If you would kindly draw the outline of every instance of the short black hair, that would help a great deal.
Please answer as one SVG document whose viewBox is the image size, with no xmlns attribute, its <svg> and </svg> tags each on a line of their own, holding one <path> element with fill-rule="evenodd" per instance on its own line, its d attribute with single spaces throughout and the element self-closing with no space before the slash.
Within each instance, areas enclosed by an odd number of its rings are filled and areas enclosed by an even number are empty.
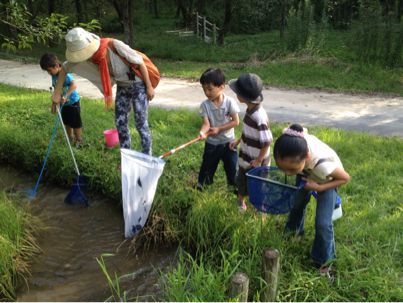
<svg viewBox="0 0 403 303">
<path fill-rule="evenodd" d="M 48 70 L 46 69 L 50 68 L 62 65 L 61 64 L 61 63 L 55 54 L 47 53 L 46 53 L 41 57 L 40 61 L 40 65 L 43 70 Z"/>
<path fill-rule="evenodd" d="M 201 77 L 200 78 L 200 83 L 203 85 L 208 84 L 212 84 L 215 86 L 220 86 L 224 84 L 225 84 L 225 76 L 222 70 L 218 68 L 210 68 L 203 72 L 203 73 Z"/>
<path fill-rule="evenodd" d="M 308 148 L 307 141 L 302 137 L 297 136 L 293 136 L 286 134 L 282 134 L 276 141 L 274 145 L 273 152 L 274 158 L 277 159 L 292 158 L 296 158 L 300 160 L 304 159 L 308 154 Z M 303 133 L 303 127 L 298 124 L 292 124 L 289 128 L 295 131 Z"/>
</svg>

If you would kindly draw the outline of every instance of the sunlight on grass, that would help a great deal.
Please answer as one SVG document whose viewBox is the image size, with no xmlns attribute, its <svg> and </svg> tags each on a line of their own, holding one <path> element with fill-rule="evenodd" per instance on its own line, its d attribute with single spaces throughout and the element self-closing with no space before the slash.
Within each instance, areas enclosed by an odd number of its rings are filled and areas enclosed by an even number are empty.
<svg viewBox="0 0 403 303">
<path fill-rule="evenodd" d="M 182 243 L 184 250 L 176 267 L 168 274 L 165 285 L 165 301 L 226 301 L 230 277 L 234 269 L 245 272 L 250 278 L 249 300 L 259 300 L 264 286 L 261 279 L 262 249 L 275 246 L 281 253 L 281 271 L 279 283 L 278 300 L 283 301 L 400 301 L 403 296 L 401 283 L 403 241 L 401 228 L 402 216 L 401 196 L 403 183 L 401 153 L 403 149 L 403 140 L 321 127 L 311 127 L 310 132 L 325 141 L 338 152 L 346 169 L 352 176 L 351 182 L 339 190 L 343 200 L 344 217 L 334 223 L 337 254 L 336 279 L 333 284 L 318 276 L 317 270 L 310 263 L 309 253 L 314 235 L 314 219 L 315 203 L 312 199 L 308 207 L 306 221 L 306 236 L 301 240 L 287 238 L 283 233 L 286 216 L 262 215 L 256 212 L 250 204 L 246 213 L 242 215 L 237 212 L 235 195 L 226 188 L 225 174 L 221 166 L 217 171 L 214 184 L 202 193 L 192 189 L 196 182 L 203 149 L 203 143 L 197 143 L 166 159 L 166 166 L 160 179 L 149 220 L 134 245 L 142 243 L 173 244 Z M 35 92 L 0 84 L 0 159 L 28 171 L 37 171 L 37 165 L 41 163 L 54 122 L 54 117 L 44 108 L 48 109 L 47 93 Z M 110 197 L 119 203 L 121 195 L 120 173 L 116 168 L 120 161 L 119 149 L 106 149 L 101 132 L 113 124 L 113 111 L 104 112 L 102 103 L 84 99 L 82 113 L 86 146 L 75 153 L 83 174 L 89 176 L 89 188 Z M 158 155 L 192 138 L 197 134 L 201 122 L 197 113 L 185 110 L 177 111 L 151 108 L 149 117 L 153 138 L 154 154 Z M 63 144 L 55 144 L 47 169 L 47 180 L 65 184 L 74 176 L 74 170 L 71 161 L 65 157 L 67 147 Z M 133 118 L 130 116 L 130 127 L 133 132 L 133 148 L 138 150 L 140 146 L 139 138 L 135 131 Z M 275 138 L 279 135 L 284 124 L 271 124 Z M 63 134 L 59 133 L 57 140 L 63 141 Z M 241 126 L 235 130 L 239 136 Z"/>
</svg>

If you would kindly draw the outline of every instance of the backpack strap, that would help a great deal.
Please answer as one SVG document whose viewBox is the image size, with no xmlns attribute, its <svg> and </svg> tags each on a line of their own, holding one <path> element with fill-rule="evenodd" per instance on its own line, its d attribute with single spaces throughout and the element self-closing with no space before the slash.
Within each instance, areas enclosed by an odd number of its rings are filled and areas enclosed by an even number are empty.
<svg viewBox="0 0 403 303">
<path fill-rule="evenodd" d="M 160 73 L 158 69 L 155 65 L 148 57 L 148 56 L 141 52 L 137 50 L 133 50 L 141 57 L 142 57 L 144 64 L 148 72 L 149 79 L 152 87 L 155 88 L 158 84 L 160 80 Z M 129 67 L 129 71 L 128 76 L 130 80 L 131 80 L 135 79 L 132 77 L 136 76 L 142 80 L 144 81 L 143 76 L 141 72 L 138 64 L 128 62 L 128 60 L 124 57 L 119 54 L 113 44 L 113 39 L 111 39 L 108 45 L 108 46 L 115 54 L 119 56 L 119 57 L 125 65 Z"/>
<path fill-rule="evenodd" d="M 315 168 L 321 164 L 325 162 L 329 162 L 332 160 L 328 158 L 321 158 L 321 160 L 320 158 L 316 164 L 315 164 L 314 168 Z M 303 174 L 307 176 L 311 174 L 305 169 L 303 170 Z"/>
<path fill-rule="evenodd" d="M 321 158 L 321 160 L 320 158 L 316 164 L 315 164 L 314 168 L 315 168 L 321 164 L 325 162 L 329 162 L 332 161 L 328 158 Z"/>
<path fill-rule="evenodd" d="M 135 69 L 136 64 L 132 63 L 129 62 L 125 57 L 121 56 L 117 50 L 116 49 L 113 43 L 114 39 L 111 39 L 109 43 L 108 42 L 108 46 L 112 51 L 114 53 L 123 61 L 125 65 L 129 67 L 131 69 Z"/>
</svg>

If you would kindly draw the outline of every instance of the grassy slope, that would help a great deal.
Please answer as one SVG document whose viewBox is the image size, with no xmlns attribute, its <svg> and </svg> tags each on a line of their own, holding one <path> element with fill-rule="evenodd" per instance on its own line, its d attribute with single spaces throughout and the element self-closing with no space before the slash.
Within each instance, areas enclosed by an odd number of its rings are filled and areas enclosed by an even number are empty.
<svg viewBox="0 0 403 303">
<path fill-rule="evenodd" d="M 403 149 L 403 140 L 396 138 L 384 138 L 360 133 L 313 127 L 310 131 L 336 149 L 352 179 L 351 183 L 341 189 L 345 217 L 335 223 L 336 240 L 338 260 L 336 282 L 331 286 L 310 267 L 308 255 L 313 238 L 313 221 L 314 203 L 310 204 L 306 225 L 306 238 L 301 241 L 285 238 L 282 233 L 286 216 L 269 216 L 264 220 L 250 208 L 245 215 L 238 214 L 235 205 L 235 197 L 225 190 L 225 179 L 222 169 L 218 171 L 215 184 L 205 192 L 200 193 L 191 189 L 196 180 L 203 148 L 203 144 L 196 144 L 168 158 L 163 174 L 160 179 L 151 216 L 143 234 L 150 241 L 182 242 L 197 257 L 190 265 L 190 276 L 183 265 L 188 264 L 186 257 L 168 277 L 167 300 L 184 301 L 190 300 L 215 301 L 226 300 L 226 293 L 232 269 L 246 272 L 251 279 L 250 299 L 259 300 L 260 294 L 261 251 L 265 247 L 275 247 L 280 250 L 282 259 L 279 292 L 279 299 L 286 301 L 401 301 L 403 297 L 401 282 L 403 245 L 401 223 L 402 219 L 401 192 L 403 183 L 401 153 Z M 49 93 L 11 87 L 0 84 L 0 158 L 32 172 L 34 176 L 38 173 L 49 141 L 55 117 L 49 113 Z M 104 149 L 102 131 L 113 126 L 113 111 L 105 112 L 101 101 L 83 100 L 82 106 L 85 148 L 75 151 L 81 172 L 90 177 L 90 188 L 120 201 L 119 153 L 118 149 Z M 150 119 L 154 143 L 154 154 L 158 155 L 194 137 L 201 123 L 196 113 L 185 111 L 168 111 L 151 108 Z M 74 175 L 74 169 L 60 130 L 46 168 L 45 178 L 63 184 L 69 183 Z M 132 147 L 138 151 L 140 144 L 131 119 L 130 123 L 134 141 Z M 274 124 L 272 129 L 276 138 L 284 125 Z"/>
</svg>

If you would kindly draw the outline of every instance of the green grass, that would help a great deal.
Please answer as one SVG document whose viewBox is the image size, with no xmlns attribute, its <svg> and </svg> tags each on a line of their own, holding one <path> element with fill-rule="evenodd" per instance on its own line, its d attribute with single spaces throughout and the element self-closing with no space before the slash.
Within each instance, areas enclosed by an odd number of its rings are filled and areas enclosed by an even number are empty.
<svg viewBox="0 0 403 303">
<path fill-rule="evenodd" d="M 164 17 L 160 19 L 153 19 L 146 16 L 138 16 L 136 28 L 135 47 L 147 53 L 157 64 L 163 77 L 171 77 L 193 79 L 198 79 L 203 71 L 212 66 L 220 67 L 224 70 L 228 79 L 238 77 L 241 72 L 253 72 L 259 74 L 266 85 L 291 88 L 311 88 L 335 91 L 378 93 L 389 93 L 403 95 L 403 67 L 385 68 L 377 64 L 363 64 L 359 62 L 350 48 L 351 31 L 339 31 L 316 28 L 306 48 L 294 53 L 286 51 L 277 31 L 248 35 L 231 35 L 226 38 L 224 46 L 209 45 L 194 37 L 179 37 L 165 32 L 174 29 L 175 20 L 169 17 Z M 41 55 L 45 52 L 54 52 L 64 61 L 65 44 L 62 40 L 59 46 L 50 48 L 39 45 L 30 50 L 19 51 L 15 54 L 8 54 L 2 51 L 0 57 L 15 60 L 23 60 L 38 63 Z M 109 35 L 122 39 L 121 35 Z"/>
<path fill-rule="evenodd" d="M 401 262 L 403 249 L 402 230 L 402 204 L 403 164 L 401 160 L 403 140 L 315 126 L 310 132 L 322 139 L 338 152 L 346 169 L 352 176 L 351 182 L 339 190 L 343 200 L 344 217 L 335 223 L 337 257 L 335 282 L 331 284 L 325 279 L 319 277 L 317 271 L 310 265 L 309 252 L 314 236 L 314 202 L 309 204 L 306 221 L 306 236 L 302 241 L 282 235 L 286 216 L 262 216 L 254 211 L 251 205 L 244 215 L 237 212 L 235 195 L 226 190 L 225 175 L 222 168 L 217 171 L 214 184 L 202 193 L 192 189 L 196 181 L 204 144 L 197 143 L 169 157 L 159 182 L 152 210 L 148 222 L 140 235 L 135 241 L 143 241 L 147 244 L 181 243 L 184 251 L 177 265 L 165 278 L 165 301 L 226 301 L 231 274 L 236 270 L 245 272 L 250 277 L 250 291 L 249 300 L 260 300 L 264 284 L 261 279 L 261 266 L 262 250 L 267 247 L 275 247 L 281 252 L 281 271 L 279 283 L 278 299 L 282 301 L 403 301 L 402 280 L 403 266 Z M 0 158 L 36 175 L 40 169 L 51 134 L 55 117 L 50 114 L 50 101 L 48 92 L 29 90 L 0 84 Z M 121 186 L 118 166 L 120 159 L 119 149 L 108 150 L 104 147 L 103 130 L 113 127 L 113 111 L 103 111 L 103 102 L 84 99 L 82 103 L 83 135 L 86 146 L 75 153 L 81 172 L 88 176 L 90 189 L 110 197 L 119 202 L 121 198 Z M 153 138 L 154 155 L 159 155 L 183 143 L 196 136 L 201 122 L 197 113 L 184 110 L 178 111 L 151 108 L 149 117 Z M 59 131 L 52 150 L 44 178 L 62 184 L 68 184 L 75 174 L 62 133 Z M 134 129 L 132 116 L 130 122 L 134 149 L 140 150 L 139 136 Z M 284 124 L 271 125 L 275 138 L 279 136 Z M 241 127 L 235 131 L 239 134 Z"/>
<path fill-rule="evenodd" d="M 34 234 L 38 229 L 38 221 L 29 215 L 29 211 L 18 205 L 16 200 L 8 197 L 5 192 L 0 192 L 0 281 L 0 301 L 11 301 L 16 299 L 17 278 L 23 278 L 29 274 L 29 260 L 32 255 L 39 252 L 35 239 Z"/>
</svg>

